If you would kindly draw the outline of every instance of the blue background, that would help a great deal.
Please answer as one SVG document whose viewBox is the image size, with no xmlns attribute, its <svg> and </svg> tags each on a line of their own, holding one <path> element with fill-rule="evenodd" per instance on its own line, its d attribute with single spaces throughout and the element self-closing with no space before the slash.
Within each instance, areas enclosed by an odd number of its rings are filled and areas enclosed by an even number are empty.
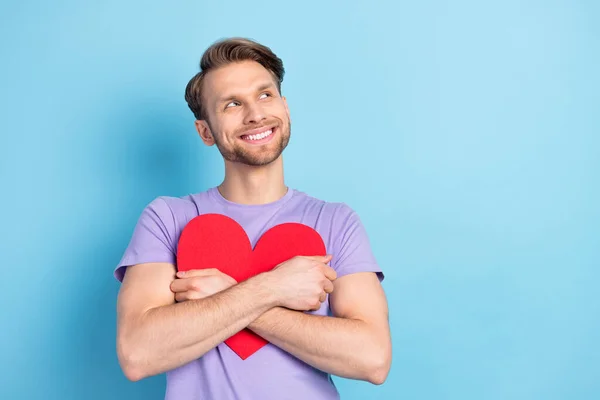
<svg viewBox="0 0 600 400">
<path fill-rule="evenodd" d="M 343 399 L 600 399 L 600 298 L 598 294 L 600 243 L 600 76 L 600 6 L 594 1 L 267 2 L 45 1 L 2 1 L 0 30 L 2 266 L 1 273 L 0 390 L 1 399 L 163 399 L 164 375 L 132 384 L 120 372 L 115 351 L 115 305 L 119 286 L 112 276 L 143 207 L 158 195 L 181 196 L 217 185 L 222 179 L 222 161 L 216 149 L 204 147 L 193 128 L 193 117 L 183 99 L 184 86 L 196 72 L 201 52 L 214 41 L 225 36 L 247 36 L 267 44 L 283 59 L 287 72 L 283 87 L 292 112 L 292 140 L 285 154 L 287 184 L 326 200 L 344 201 L 357 210 L 367 228 L 376 255 L 387 274 L 385 285 L 390 305 L 394 348 L 392 370 L 384 386 L 337 379 Z"/>
</svg>

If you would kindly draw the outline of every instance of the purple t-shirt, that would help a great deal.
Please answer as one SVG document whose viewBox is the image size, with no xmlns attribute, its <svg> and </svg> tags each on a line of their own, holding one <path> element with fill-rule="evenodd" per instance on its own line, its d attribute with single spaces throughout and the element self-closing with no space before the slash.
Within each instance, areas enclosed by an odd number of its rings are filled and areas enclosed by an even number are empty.
<svg viewBox="0 0 600 400">
<path fill-rule="evenodd" d="M 191 219 L 201 214 L 216 213 L 227 215 L 238 222 L 245 230 L 253 247 L 263 233 L 275 225 L 287 222 L 298 222 L 314 228 L 323 238 L 328 254 L 334 255 L 330 264 L 336 271 L 338 277 L 357 272 L 376 272 L 381 282 L 384 277 L 372 252 L 366 232 L 357 214 L 347 204 L 322 201 L 290 188 L 284 196 L 275 202 L 262 205 L 242 205 L 226 200 L 214 186 L 205 192 L 179 197 L 160 196 L 145 207 L 136 225 L 130 242 L 120 262 L 114 272 L 116 278 L 121 282 L 127 266 L 149 262 L 168 262 L 176 265 L 177 244 L 182 230 Z M 339 395 L 330 375 L 307 364 L 272 344 L 268 344 L 244 361 L 226 345 L 222 343 L 198 359 L 167 373 L 166 400 L 176 400 L 278 399 L 338 399 Z M 318 315 L 331 315 L 328 298 L 318 311 L 309 313 Z"/>
</svg>

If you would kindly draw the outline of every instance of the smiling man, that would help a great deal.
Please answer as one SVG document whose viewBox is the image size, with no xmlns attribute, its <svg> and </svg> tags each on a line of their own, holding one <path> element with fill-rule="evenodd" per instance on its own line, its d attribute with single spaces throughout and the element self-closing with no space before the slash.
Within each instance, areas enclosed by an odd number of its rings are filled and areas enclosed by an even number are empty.
<svg viewBox="0 0 600 400">
<path fill-rule="evenodd" d="M 224 160 L 225 176 L 221 184 L 205 191 L 181 197 L 160 196 L 147 205 L 141 214 L 129 244 L 113 275 L 122 282 L 118 298 L 117 353 L 124 374 L 133 381 L 162 373 L 167 375 L 166 399 L 335 399 L 340 397 L 330 375 L 383 384 L 391 366 L 391 345 L 387 302 L 381 283 L 384 277 L 371 250 L 366 232 L 357 214 L 347 204 L 322 201 L 285 185 L 282 154 L 291 139 L 290 111 L 281 90 L 284 72 L 283 63 L 268 47 L 247 39 L 233 38 L 216 42 L 203 53 L 199 70 L 186 87 L 185 98 L 195 117 L 195 126 L 203 142 L 209 146 L 216 145 Z M 302 223 L 315 229 L 323 238 L 328 256 L 295 257 L 282 263 L 272 270 L 239 282 L 219 271 L 219 266 L 176 273 L 177 244 L 182 230 L 192 218 L 207 213 L 223 214 L 237 221 L 245 230 L 253 247 L 264 232 L 276 225 L 288 222 Z M 222 342 L 246 327 L 268 341 L 267 345 L 246 359 L 242 359 Z"/>
</svg>

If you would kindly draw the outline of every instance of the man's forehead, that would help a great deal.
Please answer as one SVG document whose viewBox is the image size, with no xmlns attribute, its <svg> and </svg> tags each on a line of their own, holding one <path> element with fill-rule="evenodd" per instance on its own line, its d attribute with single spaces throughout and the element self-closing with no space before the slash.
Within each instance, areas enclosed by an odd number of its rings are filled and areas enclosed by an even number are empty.
<svg viewBox="0 0 600 400">
<path fill-rule="evenodd" d="M 275 86 L 275 80 L 272 74 L 260 64 L 253 62 L 251 63 L 237 63 L 228 65 L 210 72 L 205 76 L 205 81 L 208 94 L 213 98 L 222 99 L 238 95 L 242 95 Z"/>
</svg>

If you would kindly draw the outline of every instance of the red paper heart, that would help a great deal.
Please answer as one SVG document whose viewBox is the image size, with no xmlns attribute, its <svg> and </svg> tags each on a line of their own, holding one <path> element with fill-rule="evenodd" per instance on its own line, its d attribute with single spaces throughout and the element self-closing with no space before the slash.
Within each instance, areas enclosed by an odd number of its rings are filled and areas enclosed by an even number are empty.
<svg viewBox="0 0 600 400">
<path fill-rule="evenodd" d="M 241 282 L 263 272 L 267 272 L 283 262 L 296 256 L 309 256 L 326 255 L 326 248 L 320 235 L 311 227 L 298 223 L 284 223 L 271 228 L 261 236 L 253 250 L 249 239 L 245 231 L 235 220 L 220 214 L 204 214 L 192 219 L 183 229 L 178 243 L 177 258 L 177 270 L 182 271 L 194 269 L 215 268 Z M 268 343 L 266 340 L 248 329 L 244 329 L 226 340 L 225 343 L 244 360 Z"/>
</svg>

